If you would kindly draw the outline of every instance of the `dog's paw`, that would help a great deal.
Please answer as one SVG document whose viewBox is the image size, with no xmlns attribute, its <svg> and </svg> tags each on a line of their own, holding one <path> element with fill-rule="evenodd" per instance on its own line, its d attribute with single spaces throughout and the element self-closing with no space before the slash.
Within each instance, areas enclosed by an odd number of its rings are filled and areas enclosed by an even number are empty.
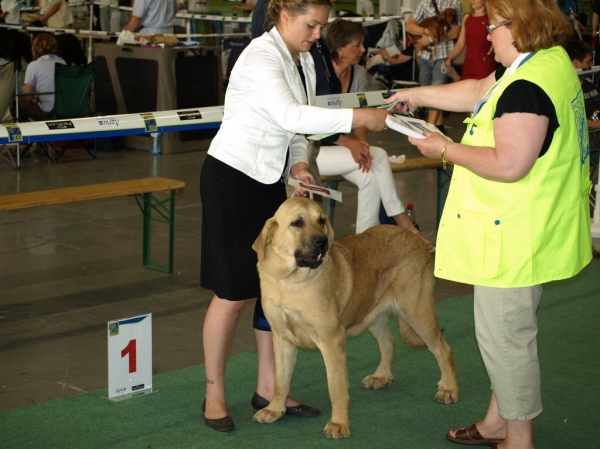
<svg viewBox="0 0 600 449">
<path fill-rule="evenodd" d="M 254 422 L 265 423 L 272 423 L 280 419 L 285 413 L 285 407 L 281 412 L 276 411 L 272 411 L 267 407 L 256 412 L 253 418 Z"/>
<path fill-rule="evenodd" d="M 458 400 L 458 388 L 452 389 L 444 388 L 439 386 L 437 393 L 435 397 L 435 400 L 440 403 L 447 404 L 456 403 Z"/>
<path fill-rule="evenodd" d="M 347 438 L 350 436 L 350 431 L 348 422 L 344 424 L 336 423 L 331 421 L 324 427 L 323 434 L 328 438 L 338 439 Z"/>
<path fill-rule="evenodd" d="M 380 389 L 385 387 L 393 382 L 393 375 L 390 373 L 389 375 L 381 376 L 370 375 L 364 378 L 361 383 L 361 386 L 366 389 Z"/>
</svg>

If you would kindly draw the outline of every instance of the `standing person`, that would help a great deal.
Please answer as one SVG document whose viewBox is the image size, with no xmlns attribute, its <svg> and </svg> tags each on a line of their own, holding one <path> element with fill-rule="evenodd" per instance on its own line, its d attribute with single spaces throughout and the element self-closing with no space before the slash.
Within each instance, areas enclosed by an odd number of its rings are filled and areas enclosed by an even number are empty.
<svg viewBox="0 0 600 449">
<path fill-rule="evenodd" d="M 600 20 L 600 0 L 593 0 L 592 3 L 592 38 L 591 36 L 592 48 L 595 50 L 598 43 L 598 33 L 599 29 L 598 28 Z"/>
<path fill-rule="evenodd" d="M 0 15 L 0 19 L 3 19 L 4 23 L 8 24 L 19 25 L 21 24 L 20 9 L 20 3 L 16 0 L 1 0 L 0 5 L 1 10 Z"/>
<path fill-rule="evenodd" d="M 27 118 L 38 120 L 50 117 L 54 107 L 55 97 L 54 93 L 55 87 L 54 78 L 55 68 L 55 64 L 65 64 L 65 62 L 61 57 L 57 56 L 58 44 L 54 36 L 48 33 L 40 33 L 33 39 L 32 46 L 33 61 L 29 63 L 26 70 L 23 91 L 24 95 L 19 98 L 19 112 Z M 43 93 L 50 92 L 49 94 L 35 95 L 37 93 Z"/>
<path fill-rule="evenodd" d="M 254 324 L 258 353 L 258 384 L 251 403 L 254 409 L 264 408 L 273 397 L 275 368 L 272 336 L 261 307 L 256 255 L 251 247 L 267 219 L 271 217 L 286 198 L 285 177 L 289 176 L 306 181 L 313 180 L 307 165 L 307 142 L 303 134 L 342 132 L 361 126 L 374 130 L 384 130 L 387 113 L 384 109 L 329 109 L 310 106 L 315 97 L 315 71 L 313 59 L 308 52 L 326 24 L 331 6 L 330 0 L 271 0 L 267 14 L 274 27 L 268 32 L 253 40 L 239 57 L 232 71 L 226 95 L 222 124 L 209 149 L 201 172 L 200 189 L 203 208 L 202 229 L 201 285 L 215 292 L 204 321 L 203 337 L 207 385 L 203 411 L 206 424 L 215 430 L 228 431 L 235 427 L 226 410 L 224 372 L 239 312 L 246 299 L 258 297 L 255 308 Z M 318 416 L 319 411 L 289 398 L 286 413 L 297 416 Z"/>
<path fill-rule="evenodd" d="M 466 46 L 464 61 L 462 66 L 461 79 L 481 79 L 486 77 L 495 70 L 496 66 L 495 60 L 492 54 L 493 48 L 487 39 L 487 26 L 489 26 L 489 20 L 485 6 L 486 0 L 471 0 L 471 4 L 472 12 L 465 14 L 458 39 L 445 62 L 447 70 L 451 70 L 453 61 L 457 58 Z"/>
<path fill-rule="evenodd" d="M 108 32 L 118 32 L 120 29 L 121 17 L 121 13 L 119 9 L 119 0 L 100 0 L 99 4 L 100 6 L 100 22 L 101 30 Z"/>
<path fill-rule="evenodd" d="M 430 52 L 426 49 L 434 43 L 434 39 L 428 35 L 428 30 L 417 25 L 421 20 L 434 16 L 444 9 L 451 8 L 455 10 L 459 19 L 463 16 L 462 4 L 457 0 L 420 0 L 413 13 L 408 19 L 406 25 L 407 32 L 413 35 L 420 36 L 416 45 L 419 50 L 417 54 L 420 58 L 419 73 L 419 82 L 421 86 L 439 85 L 447 83 L 449 79 L 446 75 L 445 62 L 454 46 L 453 40 L 458 38 L 460 30 L 460 19 L 458 24 L 451 27 L 447 32 L 447 40 L 439 42 Z M 443 123 L 443 111 L 429 107 L 427 122 L 435 125 L 445 134 L 445 129 Z"/>
<path fill-rule="evenodd" d="M 153 35 L 162 34 L 173 34 L 174 30 L 173 25 L 174 18 L 178 9 L 178 5 L 177 0 L 134 0 L 132 3 L 133 10 L 128 22 L 124 29 L 131 32 L 135 32 L 139 30 L 139 34 L 149 34 Z"/>
<path fill-rule="evenodd" d="M 538 359 L 536 310 L 540 301 L 543 283 L 573 277 L 592 260 L 588 198 L 589 186 L 589 145 L 582 91 L 570 60 L 562 46 L 570 40 L 573 30 L 553 0 L 487 0 L 491 24 L 487 29 L 497 60 L 506 70 L 503 75 L 494 73 L 482 80 L 468 80 L 443 86 L 420 87 L 400 91 L 390 99 L 405 102 L 407 107 L 434 106 L 453 111 L 474 110 L 461 143 L 453 143 L 436 134 L 426 133 L 425 140 L 409 139 L 426 156 L 455 164 L 452 182 L 439 228 L 435 272 L 437 277 L 474 285 L 474 311 L 476 339 L 493 389 L 489 407 L 483 419 L 468 427 L 447 432 L 448 440 L 469 445 L 488 445 L 500 449 L 533 449 L 532 420 L 542 412 L 539 363 Z"/>
<path fill-rule="evenodd" d="M 398 195 L 387 152 L 382 148 L 368 145 L 366 128 L 355 128 L 354 137 L 342 134 L 331 135 L 322 145 L 316 161 L 321 175 L 330 176 L 340 175 L 359 187 L 356 226 L 356 233 L 360 233 L 373 226 L 379 224 L 379 210 L 381 201 L 388 216 L 392 217 L 396 224 L 422 237 L 431 250 L 433 250 L 431 243 L 424 239 L 406 214 L 404 205 Z M 327 45 L 330 50 L 335 75 L 341 83 L 339 91 L 331 93 L 366 92 L 368 88 L 366 69 L 359 64 L 365 51 L 363 44 L 367 31 L 360 23 L 337 19 L 327 27 Z"/>
<path fill-rule="evenodd" d="M 43 11 L 43 16 L 38 20 L 45 26 L 57 29 L 63 29 L 70 28 L 74 21 L 72 14 L 66 0 L 39 0 L 40 13 Z"/>
<path fill-rule="evenodd" d="M 373 5 L 372 0 L 356 0 L 356 14 L 362 16 L 366 13 L 366 16 L 374 16 L 374 9 Z"/>
</svg>

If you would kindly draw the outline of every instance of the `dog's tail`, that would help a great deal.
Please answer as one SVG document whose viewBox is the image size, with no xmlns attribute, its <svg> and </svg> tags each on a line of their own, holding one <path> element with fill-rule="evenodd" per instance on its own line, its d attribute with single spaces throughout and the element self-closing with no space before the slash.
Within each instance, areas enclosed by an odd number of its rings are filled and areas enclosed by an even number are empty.
<svg viewBox="0 0 600 449">
<path fill-rule="evenodd" d="M 399 329 L 402 339 L 407 346 L 415 348 L 422 348 L 426 347 L 426 343 L 424 341 L 406 321 L 402 318 L 398 316 Z"/>
</svg>

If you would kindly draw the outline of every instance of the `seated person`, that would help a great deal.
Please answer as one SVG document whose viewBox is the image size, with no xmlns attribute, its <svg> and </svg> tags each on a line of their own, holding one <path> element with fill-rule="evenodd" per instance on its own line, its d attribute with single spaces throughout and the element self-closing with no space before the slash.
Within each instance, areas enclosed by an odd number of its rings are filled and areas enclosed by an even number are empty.
<svg viewBox="0 0 600 449">
<path fill-rule="evenodd" d="M 355 138 L 339 133 L 324 140 L 317 158 L 317 164 L 321 175 L 326 176 L 340 175 L 359 187 L 356 232 L 360 233 L 373 226 L 379 224 L 379 212 L 380 202 L 383 202 L 387 215 L 393 217 L 395 223 L 417 234 L 433 249 L 432 244 L 423 238 L 405 213 L 405 208 L 397 193 L 394 179 L 386 151 L 378 147 L 371 146 L 367 142 L 367 129 L 354 129 Z M 363 44 L 366 31 L 360 23 L 337 19 L 328 27 L 327 40 L 335 73 L 341 84 L 341 93 L 362 92 L 368 90 L 365 67 L 357 65 L 365 51 Z"/>
<path fill-rule="evenodd" d="M 83 66 L 87 64 L 87 58 L 82 46 L 81 42 L 75 35 L 64 33 L 65 34 L 60 34 L 55 37 L 58 44 L 58 49 L 57 54 L 64 60 L 67 65 L 74 66 Z"/>
<path fill-rule="evenodd" d="M 34 39 L 32 45 L 32 52 L 34 60 L 27 66 L 23 89 L 23 94 L 31 94 L 19 97 L 19 111 L 23 114 L 24 118 L 31 118 L 35 120 L 40 120 L 51 116 L 54 105 L 55 97 L 53 93 L 55 88 L 54 80 L 55 64 L 65 64 L 64 60 L 56 54 L 58 47 L 56 39 L 51 35 L 47 33 L 40 33 Z M 34 95 L 37 93 L 44 93 L 47 92 L 52 92 L 52 93 L 41 95 Z"/>
<path fill-rule="evenodd" d="M 595 83 L 589 78 L 580 78 L 584 98 L 586 113 L 588 128 L 593 129 L 600 129 L 600 124 L 600 110 L 600 93 Z M 572 40 L 564 47 L 575 69 L 584 69 L 592 67 L 592 47 L 587 43 L 580 40 Z"/>
</svg>

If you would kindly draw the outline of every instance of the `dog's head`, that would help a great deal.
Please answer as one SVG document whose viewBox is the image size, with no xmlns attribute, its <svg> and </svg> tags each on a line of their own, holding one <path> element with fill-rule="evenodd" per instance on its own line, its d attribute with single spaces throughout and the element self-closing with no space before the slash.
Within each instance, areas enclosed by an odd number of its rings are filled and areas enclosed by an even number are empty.
<svg viewBox="0 0 600 449">
<path fill-rule="evenodd" d="M 443 26 L 447 26 L 449 30 L 449 28 L 454 25 L 458 23 L 457 19 L 458 17 L 456 10 L 452 8 L 448 8 L 441 11 L 438 16 L 438 20 Z"/>
<path fill-rule="evenodd" d="M 287 276 L 298 268 L 316 269 L 321 265 L 334 238 L 333 229 L 327 216 L 318 204 L 307 198 L 294 197 L 287 200 L 279 208 L 273 217 L 267 220 L 260 234 L 252 246 L 258 257 L 259 269 L 264 268 L 272 277 L 281 278 Z"/>
</svg>

